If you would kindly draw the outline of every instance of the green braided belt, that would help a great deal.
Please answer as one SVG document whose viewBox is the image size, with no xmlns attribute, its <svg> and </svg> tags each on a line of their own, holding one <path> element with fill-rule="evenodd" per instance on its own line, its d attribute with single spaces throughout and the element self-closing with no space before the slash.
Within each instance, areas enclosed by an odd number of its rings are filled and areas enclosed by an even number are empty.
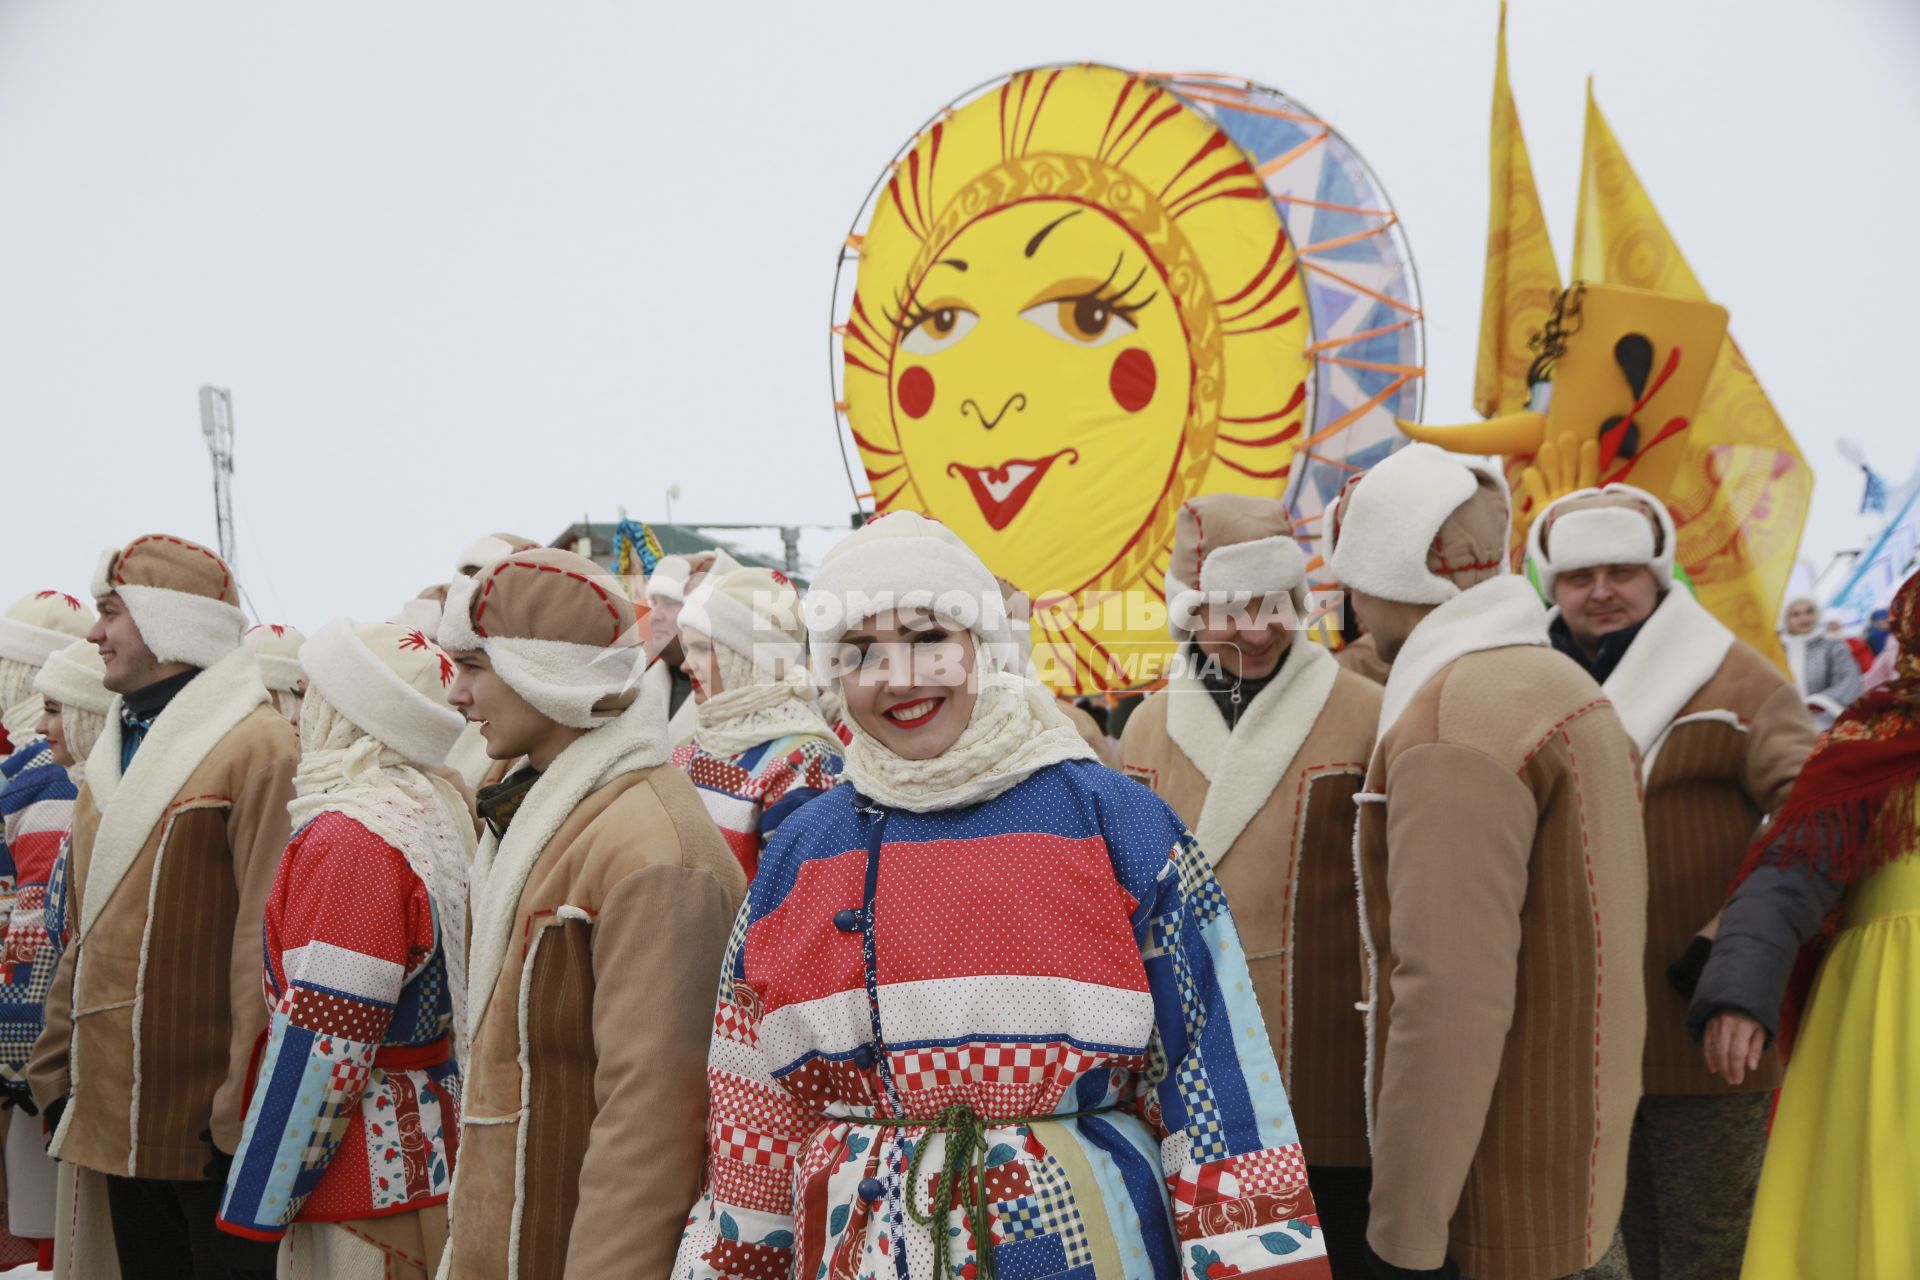
<svg viewBox="0 0 1920 1280">
<path fill-rule="evenodd" d="M 989 1151 L 985 1136 L 988 1129 L 1029 1126 L 1040 1123 L 1068 1121 L 1115 1110 L 1116 1106 L 1105 1106 L 1077 1112 L 1023 1117 L 988 1118 L 980 1116 L 964 1102 L 948 1106 L 932 1119 L 875 1115 L 855 1119 L 853 1123 L 888 1128 L 925 1128 L 928 1132 L 916 1143 L 906 1176 L 906 1208 L 913 1222 L 930 1226 L 934 1249 L 934 1276 L 947 1277 L 951 1240 L 946 1225 L 948 1210 L 959 1192 L 964 1219 L 976 1245 L 977 1280 L 995 1280 L 996 1273 L 989 1225 L 986 1162 Z M 934 1134 L 945 1134 L 946 1144 L 941 1170 L 927 1211 L 923 1213 L 916 1202 L 921 1165 Z"/>
</svg>

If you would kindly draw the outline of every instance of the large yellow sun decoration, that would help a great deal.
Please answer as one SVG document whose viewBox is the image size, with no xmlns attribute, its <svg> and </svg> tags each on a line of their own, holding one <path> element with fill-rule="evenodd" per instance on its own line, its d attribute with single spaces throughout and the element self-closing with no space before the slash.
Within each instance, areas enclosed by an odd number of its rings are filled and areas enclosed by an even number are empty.
<svg viewBox="0 0 1920 1280">
<path fill-rule="evenodd" d="M 1294 248 L 1256 167 L 1214 122 L 1153 78 L 1093 65 L 1020 72 L 936 119 L 904 153 L 873 203 L 842 341 L 845 412 L 872 489 L 874 510 L 915 509 L 947 523 L 999 574 L 1034 598 L 1036 638 L 1062 686 L 1097 690 L 1139 683 L 1166 649 L 1162 588 L 1177 507 L 1201 491 L 1282 496 L 1308 406 L 1310 319 Z"/>
</svg>

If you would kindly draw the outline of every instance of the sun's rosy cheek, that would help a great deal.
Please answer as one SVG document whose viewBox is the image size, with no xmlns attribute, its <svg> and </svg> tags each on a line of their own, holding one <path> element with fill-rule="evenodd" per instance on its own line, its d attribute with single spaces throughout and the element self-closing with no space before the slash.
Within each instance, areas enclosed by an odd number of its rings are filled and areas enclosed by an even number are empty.
<svg viewBox="0 0 1920 1280">
<path fill-rule="evenodd" d="M 1110 392 L 1117 403 L 1125 412 L 1136 413 L 1148 406 L 1154 397 L 1157 384 L 1157 371 L 1149 352 L 1138 348 L 1128 348 L 1117 355 L 1110 370 L 1109 383 Z"/>
<path fill-rule="evenodd" d="M 935 383 L 929 371 L 922 366 L 914 366 L 906 370 L 899 379 L 896 391 L 896 400 L 902 411 L 912 418 L 918 419 L 924 416 L 932 406 L 935 395 Z"/>
</svg>

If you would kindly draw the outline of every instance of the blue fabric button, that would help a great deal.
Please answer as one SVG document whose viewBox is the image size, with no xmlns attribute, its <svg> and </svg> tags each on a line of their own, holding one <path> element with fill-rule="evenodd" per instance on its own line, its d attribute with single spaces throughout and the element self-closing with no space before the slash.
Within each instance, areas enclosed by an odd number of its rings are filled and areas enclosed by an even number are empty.
<svg viewBox="0 0 1920 1280">
<path fill-rule="evenodd" d="M 868 1204 L 872 1204 L 880 1200 L 884 1193 L 885 1189 L 883 1182 L 879 1179 L 874 1177 L 868 1177 L 861 1180 L 857 1188 L 857 1194 L 862 1201 Z"/>
<path fill-rule="evenodd" d="M 861 1069 L 870 1069 L 876 1062 L 876 1052 L 871 1044 L 862 1044 L 853 1052 L 853 1061 Z"/>
<path fill-rule="evenodd" d="M 839 931 L 850 933 L 860 931 L 860 915 L 857 910 L 850 908 L 842 908 L 836 912 L 833 918 L 834 925 Z"/>
</svg>

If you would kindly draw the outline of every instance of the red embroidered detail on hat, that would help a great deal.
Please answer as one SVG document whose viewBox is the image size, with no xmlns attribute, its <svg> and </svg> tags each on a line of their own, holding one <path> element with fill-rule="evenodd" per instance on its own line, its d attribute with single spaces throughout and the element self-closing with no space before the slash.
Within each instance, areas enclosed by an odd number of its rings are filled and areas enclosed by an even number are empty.
<svg viewBox="0 0 1920 1280">
<path fill-rule="evenodd" d="M 40 600 L 56 597 L 65 601 L 70 609 L 77 612 L 81 609 L 81 602 L 73 596 L 65 593 L 50 589 L 37 592 L 34 598 Z"/>
<path fill-rule="evenodd" d="M 136 548 L 148 542 L 161 541 L 193 550 L 213 561 L 220 568 L 222 575 L 221 593 L 223 598 L 232 581 L 229 568 L 221 558 L 207 549 L 175 536 L 155 534 L 143 536 L 134 540 L 116 557 L 111 579 L 117 585 L 125 585 L 124 566 Z"/>
</svg>

